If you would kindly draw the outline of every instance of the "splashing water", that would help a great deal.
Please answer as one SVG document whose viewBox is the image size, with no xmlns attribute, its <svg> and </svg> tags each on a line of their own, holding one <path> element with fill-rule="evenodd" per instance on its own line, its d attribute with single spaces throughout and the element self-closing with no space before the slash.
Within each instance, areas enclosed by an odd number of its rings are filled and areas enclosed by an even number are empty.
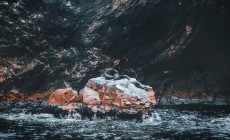
<svg viewBox="0 0 230 140">
<path fill-rule="evenodd" d="M 230 110 L 226 107 L 221 108 L 211 107 L 202 107 L 198 108 L 194 107 L 161 107 L 152 110 L 151 116 L 143 120 L 143 122 L 127 121 L 109 118 L 105 119 L 98 119 L 95 117 L 91 120 L 81 118 L 80 114 L 76 113 L 59 118 L 55 118 L 52 114 L 43 113 L 35 114 L 20 112 L 15 112 L 11 113 L 2 111 L 0 114 L 0 122 L 1 126 L 0 131 L 0 139 L 15 139 L 19 138 L 28 139 L 88 139 L 147 139 L 153 138 L 160 139 L 174 138 L 176 139 L 193 138 L 198 139 L 202 138 L 209 139 L 230 139 Z"/>
</svg>

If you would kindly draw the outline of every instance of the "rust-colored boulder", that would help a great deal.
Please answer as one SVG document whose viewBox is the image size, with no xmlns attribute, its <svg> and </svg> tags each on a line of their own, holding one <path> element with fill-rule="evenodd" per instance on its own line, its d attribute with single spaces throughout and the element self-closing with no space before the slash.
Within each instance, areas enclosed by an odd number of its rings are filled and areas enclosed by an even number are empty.
<svg viewBox="0 0 230 140">
<path fill-rule="evenodd" d="M 119 107 L 125 107 L 144 108 L 148 108 L 156 103 L 155 97 L 155 93 L 154 93 L 152 88 L 148 86 L 143 85 L 133 78 L 129 78 L 117 79 L 118 80 L 112 79 L 108 80 L 104 77 L 97 77 L 99 78 L 94 78 L 89 80 L 86 86 L 80 91 L 80 95 L 82 98 L 82 102 L 87 105 L 92 105 L 105 104 L 114 106 Z"/>
<path fill-rule="evenodd" d="M 67 104 L 71 102 L 77 102 L 78 96 L 77 91 L 75 91 L 71 88 L 66 88 L 64 89 L 59 89 L 54 91 L 50 96 L 48 102 L 52 104 L 56 103 L 62 105 Z"/>
<path fill-rule="evenodd" d="M 103 114 L 109 113 L 110 115 L 111 113 L 115 115 L 114 112 L 121 113 L 125 113 L 133 115 L 136 114 L 138 115 L 139 112 L 144 115 L 148 115 L 148 111 L 151 105 L 155 105 L 156 103 L 155 94 L 152 88 L 149 86 L 144 85 L 137 81 L 137 80 L 126 75 L 119 75 L 118 71 L 112 69 L 108 69 L 101 77 L 93 78 L 89 80 L 84 88 L 79 93 L 70 88 L 63 89 L 59 89 L 54 91 L 49 98 L 49 103 L 57 103 L 61 105 L 60 108 L 73 111 L 76 110 L 89 108 L 90 109 L 99 116 L 101 112 Z"/>
<path fill-rule="evenodd" d="M 30 96 L 29 96 L 28 100 L 32 100 L 43 99 L 48 99 L 50 96 L 54 91 L 54 89 L 52 88 L 44 92 L 42 92 L 36 93 Z"/>
</svg>

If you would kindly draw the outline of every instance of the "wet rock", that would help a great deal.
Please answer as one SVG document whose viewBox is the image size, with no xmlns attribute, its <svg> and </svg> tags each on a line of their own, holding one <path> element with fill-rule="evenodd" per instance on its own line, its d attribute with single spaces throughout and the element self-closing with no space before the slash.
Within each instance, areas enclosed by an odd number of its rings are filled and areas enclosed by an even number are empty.
<svg viewBox="0 0 230 140">
<path fill-rule="evenodd" d="M 72 111 L 70 112 L 76 112 L 80 114 L 82 119 L 87 119 L 85 118 L 91 119 L 95 118 L 94 117 L 102 119 L 108 118 L 113 119 L 130 120 L 135 120 L 140 121 L 144 118 L 147 117 L 146 111 L 141 110 L 129 109 L 123 109 L 111 106 L 109 109 L 105 109 L 106 105 L 104 105 L 98 106 L 100 105 L 94 106 L 81 105 L 77 107 L 75 105 L 75 109 Z M 97 107 L 97 109 L 96 111 L 94 107 Z M 107 106 L 108 108 L 108 105 Z"/>
<path fill-rule="evenodd" d="M 54 117 L 58 118 L 67 116 L 70 112 L 67 110 L 65 110 L 61 108 L 56 105 L 55 106 L 51 105 L 41 105 L 43 104 L 35 106 L 33 107 L 34 108 L 28 109 L 26 113 L 36 114 L 45 113 L 49 114 L 53 114 Z"/>
<path fill-rule="evenodd" d="M 143 115 L 142 117 L 142 111 L 140 111 L 133 113 L 128 113 L 124 111 L 122 111 L 118 113 L 117 116 L 119 118 L 125 120 L 129 120 L 136 119 L 138 121 L 142 120 Z"/>
<path fill-rule="evenodd" d="M 149 108 L 150 105 L 154 105 L 156 103 L 154 95 L 155 95 L 151 87 L 148 86 L 144 89 L 140 87 L 141 85 L 136 79 L 132 78 L 125 78 L 114 80 L 115 79 L 109 80 L 108 80 L 104 77 L 96 77 L 98 78 L 93 78 L 89 80 L 85 88 L 80 91 L 80 96 L 82 96 L 83 103 L 88 105 L 97 104 L 106 104 L 113 105 L 118 107 L 125 106 L 134 106 L 138 107 Z"/>
<path fill-rule="evenodd" d="M 6 101 L 16 101 L 25 100 L 27 97 L 23 94 L 19 92 L 19 91 L 15 89 L 16 90 L 13 90 L 9 91 L 6 95 Z"/>
<path fill-rule="evenodd" d="M 91 110 L 93 109 L 86 106 L 82 105 L 84 106 L 81 106 L 76 109 L 75 110 L 81 115 L 83 119 L 86 118 L 92 119 L 95 113 Z"/>
<path fill-rule="evenodd" d="M 90 79 L 86 85 L 79 93 L 80 98 L 83 104 L 87 105 L 92 108 L 94 112 L 97 112 L 97 115 L 102 117 L 109 113 L 111 109 L 116 109 L 120 111 L 125 112 L 128 114 L 136 114 L 140 111 L 143 111 L 146 115 L 146 110 L 148 110 L 150 106 L 154 105 L 156 104 L 155 95 L 152 88 L 148 86 L 143 85 L 135 79 L 127 76 L 122 76 L 117 73 L 119 72 L 112 70 L 115 72 L 109 74 L 113 74 L 116 76 L 108 76 L 109 73 L 107 72 L 100 77 Z M 105 113 L 100 113 L 103 112 Z"/>
<path fill-rule="evenodd" d="M 73 102 L 77 102 L 78 96 L 77 91 L 75 91 L 71 88 L 67 88 L 65 89 L 58 89 L 51 94 L 48 101 L 51 104 L 56 104 L 54 103 L 58 104 L 63 105 L 66 103 L 67 104 Z"/>
<path fill-rule="evenodd" d="M 23 112 L 27 114 L 38 114 L 45 113 L 55 115 L 53 116 L 57 118 L 64 117 L 70 114 L 71 113 L 67 110 L 65 110 L 56 105 L 51 105 L 47 104 L 47 101 L 42 99 L 37 99 L 39 100 L 29 101 L 14 101 L 0 102 L 0 112 L 9 113 L 21 113 Z"/>
<path fill-rule="evenodd" d="M 90 79 L 84 88 L 78 93 L 71 88 L 62 89 L 58 89 L 53 92 L 50 96 L 48 102 L 50 104 L 59 104 L 58 108 L 71 112 L 78 112 L 83 118 L 88 117 L 86 118 L 92 119 L 94 115 L 99 118 L 111 117 L 116 118 L 128 120 L 129 119 L 133 119 L 140 120 L 144 115 L 148 115 L 148 111 L 150 107 L 156 103 L 155 98 L 155 94 L 152 88 L 148 86 L 142 84 L 135 79 L 129 77 L 125 75 L 120 75 L 115 69 L 112 73 L 108 72 L 105 73 L 100 77 Z"/>
</svg>

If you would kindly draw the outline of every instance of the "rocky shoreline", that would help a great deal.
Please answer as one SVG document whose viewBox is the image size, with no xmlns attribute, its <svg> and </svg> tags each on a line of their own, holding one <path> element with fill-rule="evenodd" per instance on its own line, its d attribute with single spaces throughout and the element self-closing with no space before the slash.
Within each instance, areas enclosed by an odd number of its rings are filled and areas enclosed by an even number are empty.
<svg viewBox="0 0 230 140">
<path fill-rule="evenodd" d="M 217 104 L 229 105 L 230 81 L 230 73 L 229 24 L 229 14 L 230 4 L 228 0 L 196 0 L 192 1 L 182 0 L 175 1 L 159 0 L 154 1 L 150 0 L 112 0 L 104 1 L 100 0 L 78 1 L 71 0 L 67 1 L 40 0 L 32 2 L 27 0 L 0 1 L 0 100 L 4 100 L 7 98 L 16 98 L 20 99 L 27 98 L 34 99 L 42 96 L 49 98 L 49 94 L 56 90 L 70 87 L 77 91 L 83 89 L 89 79 L 97 76 L 105 71 L 105 69 L 112 67 L 118 69 L 122 75 L 126 74 L 136 79 L 143 84 L 151 86 L 156 94 L 156 104 L 204 104 L 219 105 Z"/>
<path fill-rule="evenodd" d="M 2 99 L 8 102 L 15 101 L 27 102 L 29 100 L 34 101 L 42 99 L 47 102 L 45 107 L 40 111 L 38 107 L 31 110 L 31 113 L 48 113 L 50 109 L 54 114 L 66 115 L 69 113 L 79 113 L 82 117 L 86 116 L 91 119 L 95 115 L 100 118 L 111 117 L 117 117 L 121 119 L 135 119 L 140 120 L 144 117 L 148 117 L 150 107 L 156 104 L 155 95 L 152 88 L 148 86 L 142 84 L 135 79 L 127 76 L 124 78 L 115 79 L 120 77 L 118 72 L 113 69 L 109 69 L 100 77 L 90 79 L 84 88 L 79 92 L 76 91 L 71 88 L 60 89 L 54 90 L 50 90 L 47 92 L 30 96 L 27 97 L 20 93 L 16 90 L 12 90 L 8 93 Z M 109 73 L 112 71 L 116 71 L 118 73 Z M 110 79 L 107 79 L 109 75 Z M 107 74 L 107 77 L 104 75 Z M 54 112 L 51 110 L 55 110 Z"/>
</svg>

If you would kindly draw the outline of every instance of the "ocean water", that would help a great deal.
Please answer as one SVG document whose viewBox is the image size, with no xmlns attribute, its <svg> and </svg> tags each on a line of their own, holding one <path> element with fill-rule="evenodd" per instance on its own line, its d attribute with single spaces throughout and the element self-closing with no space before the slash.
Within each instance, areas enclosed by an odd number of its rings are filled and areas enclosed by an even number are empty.
<svg viewBox="0 0 230 140">
<path fill-rule="evenodd" d="M 53 114 L 43 113 L 33 114 L 29 112 L 25 112 L 26 109 L 16 107 L 12 108 L 6 107 L 1 107 L 0 118 L 0 139 L 48 139 L 86 139 L 84 140 L 93 139 L 117 139 L 115 140 L 124 139 L 170 139 L 230 139 L 230 108 L 227 106 L 186 106 L 157 106 L 151 109 L 151 116 L 145 119 L 141 123 L 134 120 L 122 120 L 108 117 L 104 119 L 100 119 L 95 117 L 91 120 L 82 118 L 80 114 L 77 113 L 57 118 Z"/>
</svg>

